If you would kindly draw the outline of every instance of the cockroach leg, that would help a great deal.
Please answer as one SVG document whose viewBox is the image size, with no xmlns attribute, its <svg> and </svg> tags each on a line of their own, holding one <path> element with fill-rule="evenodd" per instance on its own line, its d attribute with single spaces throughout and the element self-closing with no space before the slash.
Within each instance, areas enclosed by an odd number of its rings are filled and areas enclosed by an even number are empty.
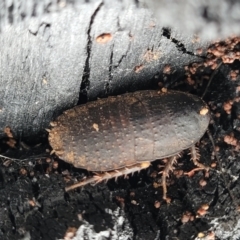
<svg viewBox="0 0 240 240">
<path fill-rule="evenodd" d="M 194 146 L 193 145 L 190 149 L 191 159 L 195 165 L 199 168 L 203 169 L 207 171 L 209 170 L 209 167 L 208 167 L 204 165 L 199 162 L 198 162 L 200 155 L 197 148 Z"/>
<path fill-rule="evenodd" d="M 187 177 L 192 177 L 195 173 L 195 172 L 203 170 L 203 168 L 201 167 L 199 168 L 195 168 L 188 172 L 186 172 L 183 174 L 189 176 Z"/>
<path fill-rule="evenodd" d="M 167 200 L 167 193 L 166 178 L 167 177 L 169 176 L 169 172 L 173 170 L 173 165 L 177 160 L 177 156 L 174 156 L 170 157 L 164 168 L 165 169 L 161 172 L 162 174 L 162 181 L 163 195 L 163 199 L 166 200 Z"/>
<path fill-rule="evenodd" d="M 50 155 L 53 155 L 56 151 L 53 149 L 50 153 Z"/>
<path fill-rule="evenodd" d="M 107 181 L 110 179 L 114 178 L 116 179 L 121 176 L 125 176 L 132 173 L 137 172 L 138 172 L 149 167 L 150 166 L 150 162 L 141 162 L 143 163 L 138 163 L 128 167 L 122 168 L 117 170 L 109 171 L 101 173 L 95 173 L 95 175 L 86 179 L 83 181 L 77 183 L 65 188 L 66 191 L 68 191 L 84 186 L 88 184 L 95 184 L 99 183 L 103 181 Z"/>
</svg>

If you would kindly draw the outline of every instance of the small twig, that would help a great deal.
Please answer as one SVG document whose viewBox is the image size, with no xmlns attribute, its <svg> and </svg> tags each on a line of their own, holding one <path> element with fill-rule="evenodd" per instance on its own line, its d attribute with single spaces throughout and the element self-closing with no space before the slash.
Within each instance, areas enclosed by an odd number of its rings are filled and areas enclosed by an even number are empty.
<svg viewBox="0 0 240 240">
<path fill-rule="evenodd" d="M 33 160 L 41 158 L 47 158 L 47 156 L 41 155 L 36 155 L 33 157 L 34 156 L 27 157 L 29 158 L 19 159 L 13 158 L 5 156 L 0 154 L 0 158 L 2 158 L 14 161 L 26 161 L 30 159 L 34 159 Z"/>
</svg>

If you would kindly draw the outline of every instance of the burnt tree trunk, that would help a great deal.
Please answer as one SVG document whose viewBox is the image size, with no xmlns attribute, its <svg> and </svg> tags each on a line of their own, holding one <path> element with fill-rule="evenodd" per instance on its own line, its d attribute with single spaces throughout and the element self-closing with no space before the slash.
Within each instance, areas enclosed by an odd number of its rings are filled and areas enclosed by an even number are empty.
<svg viewBox="0 0 240 240">
<path fill-rule="evenodd" d="M 4 127 L 10 127 L 15 137 L 35 136 L 49 126 L 49 122 L 65 110 L 71 108 L 79 102 L 135 90 L 157 86 L 158 81 L 163 79 L 168 82 L 181 80 L 185 73 L 183 67 L 191 63 L 202 61 L 205 55 L 204 48 L 205 44 L 196 40 L 193 36 L 185 36 L 162 26 L 154 19 L 150 10 L 134 4 L 129 4 L 117 1 L 95 1 L 88 3 L 77 2 L 73 3 L 69 2 L 56 4 L 47 4 L 48 1 L 41 3 L 29 1 L 30 5 L 13 3 L 9 5 L 7 0 L 2 8 L 0 43 L 1 54 L 0 101 L 0 137 L 4 137 Z M 164 76 L 164 68 L 166 65 L 171 67 L 169 78 Z M 197 53 L 199 49 L 203 49 L 201 53 Z"/>
</svg>

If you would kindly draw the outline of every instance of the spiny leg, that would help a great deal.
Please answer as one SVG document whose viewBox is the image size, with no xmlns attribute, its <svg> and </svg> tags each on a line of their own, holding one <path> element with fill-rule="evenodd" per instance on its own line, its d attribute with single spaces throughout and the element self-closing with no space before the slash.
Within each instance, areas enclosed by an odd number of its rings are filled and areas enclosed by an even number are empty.
<svg viewBox="0 0 240 240">
<path fill-rule="evenodd" d="M 191 157 L 191 159 L 195 165 L 199 168 L 204 169 L 207 171 L 209 170 L 209 167 L 207 167 L 201 163 L 199 162 L 198 162 L 200 155 L 198 152 L 197 148 L 195 146 L 195 145 L 191 147 L 190 151 Z"/>
<path fill-rule="evenodd" d="M 167 200 L 167 193 L 166 178 L 167 177 L 169 176 L 169 171 L 172 171 L 173 169 L 173 165 L 176 161 L 177 160 L 177 156 L 173 156 L 168 159 L 168 161 L 165 166 L 163 171 L 162 172 L 162 181 L 163 195 L 163 199 L 166 200 Z"/>
<path fill-rule="evenodd" d="M 141 162 L 143 163 L 138 163 L 131 166 L 116 170 L 112 171 L 109 171 L 101 173 L 94 173 L 97 174 L 93 176 L 86 179 L 82 181 L 65 188 L 66 191 L 69 191 L 74 189 L 80 187 L 84 186 L 88 184 L 96 184 L 101 182 L 105 180 L 105 181 L 109 181 L 107 180 L 114 178 L 116 179 L 121 176 L 125 176 L 131 173 L 138 172 L 149 167 L 150 166 L 150 162 Z"/>
</svg>

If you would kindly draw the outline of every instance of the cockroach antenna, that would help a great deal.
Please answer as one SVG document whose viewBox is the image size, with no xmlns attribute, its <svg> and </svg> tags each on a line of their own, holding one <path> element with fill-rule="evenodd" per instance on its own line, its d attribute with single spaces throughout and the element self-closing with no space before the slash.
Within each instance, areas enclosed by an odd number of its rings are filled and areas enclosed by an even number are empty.
<svg viewBox="0 0 240 240">
<path fill-rule="evenodd" d="M 216 149 L 214 141 L 212 135 L 209 130 L 208 128 L 207 131 L 206 131 L 213 147 L 213 151 L 216 159 L 217 160 L 220 171 L 220 175 L 221 174 L 226 188 L 237 210 L 239 208 L 239 204 L 238 206 L 236 199 L 232 193 L 229 187 L 228 183 L 222 170 L 223 169 L 222 166 L 219 156 L 216 150 L 214 149 Z"/>
<path fill-rule="evenodd" d="M 201 97 L 203 99 L 206 94 L 211 83 L 213 79 L 218 71 L 222 64 L 222 62 L 220 62 L 215 69 L 210 77 L 210 78 L 204 92 Z"/>
<path fill-rule="evenodd" d="M 222 170 L 222 165 L 220 159 L 216 150 L 214 141 L 212 135 L 209 130 L 209 127 L 206 132 L 207 132 L 209 138 L 212 145 L 214 154 L 218 164 L 220 171 L 219 171 L 222 176 L 225 186 L 236 208 L 240 208 L 239 207 L 237 203 L 236 199 L 232 193 L 230 189 L 226 179 Z M 213 79 L 217 73 L 223 62 L 221 61 L 217 66 L 213 72 L 209 80 L 205 90 L 201 98 L 203 99 L 206 94 L 211 83 Z"/>
</svg>

